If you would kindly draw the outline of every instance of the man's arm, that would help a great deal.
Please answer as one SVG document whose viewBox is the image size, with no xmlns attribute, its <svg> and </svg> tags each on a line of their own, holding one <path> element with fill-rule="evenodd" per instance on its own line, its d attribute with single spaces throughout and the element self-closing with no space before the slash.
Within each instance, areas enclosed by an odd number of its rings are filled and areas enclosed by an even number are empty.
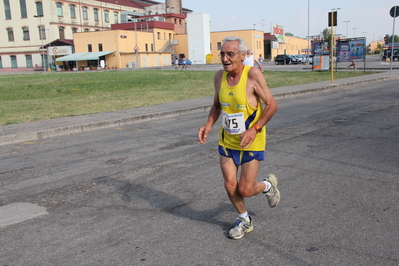
<svg viewBox="0 0 399 266">
<path fill-rule="evenodd" d="M 258 96 L 264 103 L 265 105 L 262 115 L 256 123 L 257 126 L 262 127 L 266 125 L 271 119 L 277 110 L 278 106 L 271 92 L 267 85 L 266 81 L 262 72 L 255 68 L 251 68 L 248 75 L 248 82 L 251 88 L 249 92 L 253 94 L 249 96 L 247 91 L 247 95 L 249 102 L 255 102 Z M 241 135 L 241 147 L 249 147 L 255 139 L 257 132 L 255 128 L 251 127 Z"/>
<path fill-rule="evenodd" d="M 206 142 L 206 140 L 207 136 L 218 119 L 220 115 L 221 111 L 221 106 L 219 100 L 219 95 L 221 79 L 222 78 L 223 70 L 220 70 L 215 74 L 214 81 L 215 92 L 213 104 L 209 113 L 208 119 L 205 125 L 199 128 L 198 135 L 199 140 L 201 144 L 207 143 Z"/>
</svg>

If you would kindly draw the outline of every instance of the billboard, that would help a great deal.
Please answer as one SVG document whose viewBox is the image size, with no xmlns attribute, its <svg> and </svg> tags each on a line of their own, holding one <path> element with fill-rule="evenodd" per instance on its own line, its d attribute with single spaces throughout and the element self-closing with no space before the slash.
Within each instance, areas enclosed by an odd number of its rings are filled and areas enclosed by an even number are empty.
<svg viewBox="0 0 399 266">
<path fill-rule="evenodd" d="M 350 56 L 351 60 L 363 61 L 365 57 L 365 39 L 355 39 L 349 41 L 350 45 Z"/>
<path fill-rule="evenodd" d="M 355 38 L 354 39 L 340 40 L 337 41 L 337 54 L 338 60 L 339 62 L 360 61 L 364 61 L 365 57 L 366 38 Z"/>
<path fill-rule="evenodd" d="M 284 26 L 273 23 L 272 24 L 272 35 L 275 35 L 278 40 L 279 43 L 285 43 L 285 35 Z"/>
<path fill-rule="evenodd" d="M 72 53 L 72 46 L 50 46 L 52 47 L 48 47 L 48 54 L 52 56 L 65 55 L 73 54 Z"/>
<path fill-rule="evenodd" d="M 318 70 L 327 70 L 329 69 L 330 57 L 329 59 L 330 51 L 330 42 L 326 41 L 324 42 L 313 42 L 313 69 Z"/>
</svg>

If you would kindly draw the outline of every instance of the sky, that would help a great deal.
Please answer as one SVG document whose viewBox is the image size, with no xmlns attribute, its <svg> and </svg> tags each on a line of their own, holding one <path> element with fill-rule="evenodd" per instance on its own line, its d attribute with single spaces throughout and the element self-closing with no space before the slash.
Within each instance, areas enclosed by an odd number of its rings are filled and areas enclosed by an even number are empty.
<svg viewBox="0 0 399 266">
<path fill-rule="evenodd" d="M 271 32 L 271 24 L 274 23 L 284 26 L 285 33 L 291 33 L 298 37 L 307 38 L 309 29 L 309 36 L 318 35 L 328 26 L 328 13 L 334 9 L 340 8 L 338 11 L 337 25 L 334 29 L 334 33 L 341 34 L 350 38 L 357 37 L 366 37 L 366 43 L 378 40 L 382 40 L 386 34 L 392 35 L 394 29 L 394 34 L 399 35 L 399 16 L 395 20 L 395 30 L 394 27 L 394 20 L 389 13 L 390 9 L 394 6 L 399 6 L 399 0 L 304 0 L 246 0 L 242 1 L 236 0 L 182 0 L 183 7 L 191 10 L 195 13 L 208 13 L 210 17 L 210 24 L 211 32 L 218 31 L 222 31 L 252 29 L 260 30 L 266 32 Z"/>
</svg>

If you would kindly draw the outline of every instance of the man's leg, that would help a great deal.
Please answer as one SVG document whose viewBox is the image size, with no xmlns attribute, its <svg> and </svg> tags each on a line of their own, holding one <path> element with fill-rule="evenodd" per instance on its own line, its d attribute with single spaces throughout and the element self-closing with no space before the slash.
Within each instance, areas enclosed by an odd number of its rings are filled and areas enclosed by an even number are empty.
<svg viewBox="0 0 399 266">
<path fill-rule="evenodd" d="M 256 181 L 257 176 L 260 163 L 260 161 L 256 160 L 252 160 L 248 162 L 241 165 L 241 173 L 239 182 L 238 187 L 239 194 L 243 196 L 244 197 L 249 197 L 260 194 L 262 192 L 266 189 L 266 186 L 264 182 Z"/>
<path fill-rule="evenodd" d="M 246 212 L 244 201 L 244 198 L 239 194 L 238 189 L 238 185 L 237 174 L 238 168 L 235 164 L 232 158 L 227 157 L 220 155 L 220 165 L 224 180 L 225 189 L 231 202 L 236 209 L 238 213 L 242 213 Z"/>
<path fill-rule="evenodd" d="M 237 174 L 238 168 L 235 164 L 232 158 L 230 158 L 220 155 L 220 164 L 222 172 L 224 179 L 224 184 L 229 198 L 231 202 L 236 209 L 238 213 L 242 213 L 246 212 L 244 197 L 248 197 L 256 195 L 264 191 L 266 187 L 264 182 L 255 181 L 257 176 L 260 163 L 261 162 L 257 160 L 253 160 L 249 162 L 245 163 L 241 165 L 241 171 L 240 180 L 237 179 Z"/>
<path fill-rule="evenodd" d="M 233 239 L 241 239 L 245 233 L 251 232 L 253 229 L 252 221 L 246 210 L 244 200 L 244 196 L 252 196 L 258 194 L 264 190 L 266 186 L 264 183 L 255 181 L 258 171 L 259 161 L 255 160 L 244 164 L 241 167 L 241 171 L 240 180 L 237 180 L 237 174 L 238 168 L 235 164 L 233 159 L 220 155 L 220 162 L 225 184 L 225 188 L 231 202 L 236 209 L 239 215 L 235 225 L 229 232 L 229 237 Z"/>
</svg>

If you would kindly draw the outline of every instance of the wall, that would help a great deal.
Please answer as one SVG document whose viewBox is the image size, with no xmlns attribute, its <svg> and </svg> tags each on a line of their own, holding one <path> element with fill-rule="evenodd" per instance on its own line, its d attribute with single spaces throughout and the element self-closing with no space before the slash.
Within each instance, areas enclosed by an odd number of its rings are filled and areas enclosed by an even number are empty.
<svg viewBox="0 0 399 266">
<path fill-rule="evenodd" d="M 209 14 L 201 13 L 192 13 L 187 15 L 187 32 L 189 37 L 188 42 L 188 50 L 189 50 L 188 54 L 189 59 L 195 64 L 206 64 L 206 55 L 210 53 L 210 21 Z"/>
<path fill-rule="evenodd" d="M 308 47 L 308 43 L 307 39 L 297 38 L 298 37 L 285 36 L 285 43 L 279 43 L 279 45 L 278 49 L 272 49 L 271 58 L 274 60 L 275 57 L 280 54 L 286 54 L 290 55 L 303 54 L 301 50 L 309 48 Z"/>
<path fill-rule="evenodd" d="M 105 59 L 107 67 L 126 68 L 130 62 L 135 62 L 137 67 L 171 66 L 170 53 L 161 50 L 165 43 L 168 43 L 168 39 L 164 40 L 162 35 L 162 40 L 158 40 L 158 45 L 151 46 L 153 45 L 157 35 L 156 32 L 146 32 L 126 30 L 110 30 L 108 31 L 87 32 L 81 33 L 75 33 L 74 38 L 75 52 L 77 53 L 88 52 L 88 44 L 92 44 L 92 52 L 97 52 L 100 43 L 101 43 L 104 51 L 115 51 L 115 53 L 106 56 Z M 165 31 L 166 37 L 170 33 L 174 31 Z M 79 62 L 79 66 L 86 63 L 85 61 Z M 136 54 L 135 48 L 136 44 L 139 49 Z"/>
<path fill-rule="evenodd" d="M 220 53 L 220 47 L 222 40 L 226 37 L 230 36 L 234 36 L 242 38 L 247 44 L 247 49 L 253 49 L 256 60 L 261 53 L 263 56 L 264 46 L 264 35 L 262 31 L 254 30 L 240 30 L 238 31 L 231 31 L 211 32 L 211 49 L 210 53 L 214 56 L 214 63 L 221 63 L 219 55 Z"/>
</svg>

